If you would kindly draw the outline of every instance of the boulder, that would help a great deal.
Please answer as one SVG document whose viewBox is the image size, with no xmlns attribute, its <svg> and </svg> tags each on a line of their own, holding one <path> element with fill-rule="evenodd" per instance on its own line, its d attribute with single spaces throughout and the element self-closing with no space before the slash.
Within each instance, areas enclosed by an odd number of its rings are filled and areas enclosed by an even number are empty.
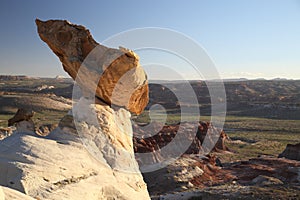
<svg viewBox="0 0 300 200">
<path fill-rule="evenodd" d="M 40 135 L 41 136 L 48 136 L 46 135 L 50 134 L 51 131 L 55 130 L 55 129 L 57 126 L 57 124 L 44 124 L 40 126 L 35 130 L 36 134 Z"/>
<path fill-rule="evenodd" d="M 15 115 L 10 119 L 8 121 L 8 126 L 12 126 L 16 124 L 17 122 L 26 121 L 30 121 L 34 114 L 35 113 L 31 110 L 23 108 L 19 108 Z"/>
<path fill-rule="evenodd" d="M 22 132 L 31 133 L 35 132 L 35 127 L 34 122 L 30 119 L 31 120 L 26 120 L 18 122 L 17 122 L 15 126 L 16 126 L 16 131 L 14 132 Z"/>
<path fill-rule="evenodd" d="M 87 199 L 91 200 L 108 199 L 120 199 L 124 200 L 139 199 L 150 199 L 147 188 L 134 157 L 132 139 L 132 132 L 129 112 L 122 108 L 114 110 L 109 106 L 105 104 L 93 104 L 87 98 L 83 98 L 73 107 L 73 112 L 74 120 L 68 120 L 75 124 L 79 134 L 67 133 L 68 129 L 61 130 L 59 127 L 45 137 L 41 137 L 35 134 L 29 134 L 20 132 L 12 135 L 4 140 L 0 141 L 0 185 L 12 188 L 37 199 L 71 199 L 76 200 Z"/>
<path fill-rule="evenodd" d="M 0 127 L 0 140 L 5 138 L 6 137 L 10 136 L 13 132 L 14 131 L 17 129 L 13 126 L 12 127 L 8 127 L 4 128 L 5 127 Z"/>
<path fill-rule="evenodd" d="M 144 153 L 157 151 L 167 145 L 176 137 L 179 127 L 180 127 L 183 133 L 188 138 L 190 142 L 190 147 L 183 153 L 188 154 L 198 154 L 204 151 L 201 145 L 206 137 L 209 142 L 213 144 L 216 143 L 213 147 L 212 151 L 226 151 L 230 150 L 225 146 L 225 140 L 228 138 L 224 131 L 215 127 L 209 122 L 199 122 L 198 126 L 194 127 L 192 123 L 186 122 L 182 122 L 181 124 L 165 125 L 157 123 L 152 123 L 148 125 L 147 124 L 145 129 L 141 124 L 140 126 L 136 125 L 133 126 L 134 135 L 133 139 L 134 143 L 134 149 L 136 153 Z"/>
<path fill-rule="evenodd" d="M 30 133 L 35 131 L 35 125 L 31 118 L 33 117 L 34 113 L 32 110 L 24 108 L 19 108 L 15 115 L 10 119 L 8 121 L 8 126 L 15 126 L 16 128 L 15 132 L 26 132 Z"/>
<path fill-rule="evenodd" d="M 278 156 L 280 157 L 284 157 L 288 159 L 295 160 L 296 160 L 300 161 L 300 143 L 296 143 L 298 144 L 287 144 L 286 149 Z"/>
<path fill-rule="evenodd" d="M 229 149 L 225 144 L 226 139 L 228 139 L 228 137 L 223 130 L 220 129 L 213 126 L 211 122 L 207 122 L 201 121 L 199 123 L 197 134 L 197 138 L 200 140 L 201 144 L 205 141 L 203 140 L 205 140 L 213 146 L 213 150 L 216 151 L 229 151 Z M 216 143 L 214 142 L 217 141 Z"/>
<path fill-rule="evenodd" d="M 75 25 L 65 20 L 54 20 L 42 21 L 37 18 L 36 23 L 40 38 L 44 41 L 59 58 L 62 63 L 64 69 L 79 85 L 85 97 L 91 96 L 95 96 L 102 100 L 109 105 L 115 105 L 120 107 L 124 107 L 131 112 L 138 114 L 142 112 L 148 103 L 148 83 L 146 74 L 139 64 L 139 57 L 133 51 L 123 48 L 115 49 L 106 47 L 97 43 L 92 37 L 89 31 L 84 27 L 79 25 Z"/>
</svg>

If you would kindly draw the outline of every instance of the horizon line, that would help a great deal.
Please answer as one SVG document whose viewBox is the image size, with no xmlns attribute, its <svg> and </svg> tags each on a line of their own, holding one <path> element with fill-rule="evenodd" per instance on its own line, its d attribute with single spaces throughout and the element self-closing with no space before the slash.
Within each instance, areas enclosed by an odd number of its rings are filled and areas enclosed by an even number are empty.
<svg viewBox="0 0 300 200">
<path fill-rule="evenodd" d="M 169 82 L 180 81 L 214 81 L 229 80 L 238 81 L 257 80 L 280 80 L 285 81 L 283 80 L 290 81 L 295 81 L 300 80 L 300 78 L 298 79 L 282 77 L 266 78 L 262 77 L 252 78 L 238 77 L 240 78 L 232 77 L 227 77 L 229 78 L 211 79 L 148 79 L 149 83 L 151 81 L 165 81 Z M 67 77 L 62 75 L 58 75 L 54 77 L 52 76 L 35 76 L 20 74 L 17 75 L 13 74 L 0 74 L 0 76 L 14 76 L 18 77 L 37 78 L 46 78 L 53 79 L 57 78 L 66 79 L 72 79 L 71 77 Z"/>
</svg>

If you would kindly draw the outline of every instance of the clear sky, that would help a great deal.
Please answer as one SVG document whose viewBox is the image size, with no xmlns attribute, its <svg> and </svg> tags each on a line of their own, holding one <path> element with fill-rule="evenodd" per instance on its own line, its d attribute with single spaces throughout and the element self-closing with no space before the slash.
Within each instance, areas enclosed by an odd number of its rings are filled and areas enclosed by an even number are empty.
<svg viewBox="0 0 300 200">
<path fill-rule="evenodd" d="M 239 77 L 254 78 L 273 78 L 278 77 L 300 79 L 300 0 L 209 0 L 205 1 L 199 0 L 180 1 L 176 0 L 154 0 L 148 1 L 136 0 L 118 1 L 114 0 L 100 1 L 41 1 L 1 0 L 0 5 L 0 23 L 1 27 L 0 48 L 0 74 L 23 74 L 33 76 L 53 77 L 57 75 L 67 76 L 64 72 L 58 59 L 44 43 L 38 37 L 34 21 L 36 17 L 43 20 L 52 19 L 66 19 L 74 23 L 84 25 L 89 29 L 96 40 L 100 42 L 115 34 L 129 29 L 147 27 L 161 27 L 176 30 L 192 38 L 205 48 L 207 52 L 214 61 L 219 72 L 223 78 L 235 78 Z"/>
</svg>

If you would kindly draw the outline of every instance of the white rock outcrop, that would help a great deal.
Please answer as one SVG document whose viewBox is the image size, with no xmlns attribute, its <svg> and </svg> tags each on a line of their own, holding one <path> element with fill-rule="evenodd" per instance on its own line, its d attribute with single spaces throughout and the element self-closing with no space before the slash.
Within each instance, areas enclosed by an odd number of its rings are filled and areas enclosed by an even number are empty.
<svg viewBox="0 0 300 200">
<path fill-rule="evenodd" d="M 16 200 L 35 200 L 35 199 L 16 190 L 6 187 L 1 187 L 0 185 L 0 200 L 7 200 L 11 199 Z"/>
<path fill-rule="evenodd" d="M 68 199 L 77 200 L 87 199 L 91 200 L 108 199 L 120 199 L 124 200 L 139 199 L 150 199 L 147 188 L 134 157 L 132 142 L 132 133 L 130 119 L 130 113 L 126 110 L 122 108 L 115 110 L 106 105 L 94 104 L 90 104 L 89 100 L 82 98 L 74 108 L 73 111 L 76 126 L 80 135 L 70 134 L 58 128 L 46 137 L 41 137 L 37 135 L 19 132 L 1 141 L 0 142 L 0 185 L 15 189 L 34 198 L 45 199 Z"/>
<path fill-rule="evenodd" d="M 98 44 L 92 37 L 89 31 L 82 26 L 72 24 L 64 20 L 52 20 L 44 21 L 36 20 L 39 35 L 59 58 L 63 65 L 64 70 L 74 79 L 81 89 L 80 93 L 84 95 L 72 108 L 72 112 L 63 118 L 57 128 L 45 137 L 39 136 L 50 131 L 48 127 L 40 127 L 36 134 L 34 124 L 31 118 L 35 112 L 24 109 L 19 109 L 15 116 L 8 121 L 9 126 L 16 125 L 16 131 L 10 136 L 0 141 L 0 185 L 16 190 L 12 192 L 10 189 L 1 190 L 0 197 L 4 195 L 6 200 L 19 198 L 20 193 L 27 195 L 23 199 L 29 198 L 52 200 L 80 200 L 84 199 L 91 200 L 111 199 L 130 200 L 145 200 L 150 199 L 147 188 L 135 159 L 133 147 L 133 136 L 130 118 L 130 112 L 140 114 L 146 106 L 149 100 L 147 76 L 140 65 L 138 56 L 132 51 L 123 48 L 113 49 Z"/>
</svg>

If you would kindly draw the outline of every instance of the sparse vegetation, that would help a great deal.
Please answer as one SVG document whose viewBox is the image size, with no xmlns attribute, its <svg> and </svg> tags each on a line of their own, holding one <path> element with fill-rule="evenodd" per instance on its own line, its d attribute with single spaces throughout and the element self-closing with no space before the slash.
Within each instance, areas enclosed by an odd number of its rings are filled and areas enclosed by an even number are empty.
<svg viewBox="0 0 300 200">
<path fill-rule="evenodd" d="M 287 144 L 294 144 L 300 142 L 300 103 L 300 81 L 281 81 L 277 82 L 263 81 L 248 81 L 244 82 L 239 82 L 225 83 L 227 95 L 228 109 L 224 128 L 225 132 L 230 138 L 226 144 L 232 153 L 215 153 L 225 165 L 229 163 L 258 157 L 263 155 L 267 155 L 277 157 L 285 148 Z M 70 103 L 66 102 L 64 98 L 60 99 L 61 96 L 70 98 L 70 87 L 72 83 L 69 79 L 57 81 L 53 79 L 30 79 L 26 80 L 2 81 L 0 85 L 0 126 L 7 127 L 7 120 L 13 116 L 19 106 L 30 105 L 35 112 L 33 119 L 37 127 L 44 124 L 57 124 L 70 108 Z M 167 90 L 163 94 L 159 85 L 150 86 L 150 105 L 159 104 L 165 107 L 167 111 L 159 110 L 153 111 L 149 115 L 149 107 L 139 116 L 132 115 L 134 121 L 142 123 L 149 123 L 151 114 L 151 119 L 160 122 L 164 122 L 167 124 L 176 124 L 182 121 L 211 121 L 210 110 L 209 108 L 210 104 L 206 86 L 204 82 L 196 82 L 191 84 L 199 96 L 201 105 L 186 105 L 200 110 L 201 116 L 195 116 L 191 113 L 185 113 L 185 118 L 183 119 L 178 105 L 175 98 Z M 264 199 L 273 198 L 275 193 L 278 199 L 299 197 L 299 188 L 292 186 L 279 186 L 265 187 L 247 186 L 247 189 L 241 189 L 236 193 L 231 193 L 229 197 L 222 194 L 222 190 L 225 194 L 227 189 L 234 186 L 229 184 L 218 187 L 210 187 L 200 195 L 190 198 L 195 199 L 223 198 L 227 197 L 231 199 L 242 199 L 241 196 L 251 199 L 255 199 L 259 198 Z M 54 85 L 53 89 L 48 89 L 37 91 L 35 90 L 42 85 Z M 175 87 L 180 91 L 180 84 L 170 84 L 170 88 Z"/>
</svg>

